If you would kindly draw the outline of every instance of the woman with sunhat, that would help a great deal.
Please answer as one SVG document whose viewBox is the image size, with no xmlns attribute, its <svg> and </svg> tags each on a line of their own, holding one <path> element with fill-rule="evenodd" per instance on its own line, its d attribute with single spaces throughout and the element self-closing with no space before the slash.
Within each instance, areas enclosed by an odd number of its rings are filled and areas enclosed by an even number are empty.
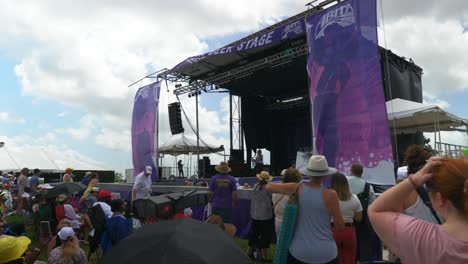
<svg viewBox="0 0 468 264">
<path fill-rule="evenodd" d="M 338 263 L 337 254 L 337 247 L 330 226 L 331 217 L 333 217 L 335 230 L 343 230 L 345 226 L 343 217 L 340 209 L 338 196 L 336 191 L 322 187 L 322 183 L 327 175 L 335 174 L 336 170 L 335 168 L 328 167 L 328 163 L 325 157 L 320 155 L 313 155 L 309 160 L 307 166 L 299 170 L 300 173 L 310 177 L 310 181 L 301 183 L 271 183 L 266 186 L 266 190 L 273 193 L 279 193 L 287 195 L 291 195 L 297 192 L 298 198 L 298 212 L 296 224 L 292 239 L 289 248 L 289 252 L 288 263 Z"/>
<path fill-rule="evenodd" d="M 74 175 L 72 174 L 73 170 L 74 169 L 69 167 L 65 169 L 65 174 L 63 176 L 63 182 L 65 183 L 69 182 L 73 182 L 73 179 Z"/>
<path fill-rule="evenodd" d="M 255 184 L 252 192 L 250 212 L 252 220 L 252 225 L 250 233 L 249 242 L 248 255 L 253 259 L 253 249 L 260 249 L 260 260 L 264 261 L 267 260 L 267 252 L 273 237 L 274 225 L 272 197 L 272 194 L 266 191 L 265 186 L 274 178 L 266 171 L 262 171 L 255 176 L 258 178 L 259 182 Z"/>
<path fill-rule="evenodd" d="M 0 237 L 0 264 L 30 263 L 34 263 L 38 257 L 40 253 L 40 249 L 28 250 L 28 246 L 30 245 L 31 241 L 28 237 L 23 236 L 17 237 L 9 236 L 5 235 Z"/>
</svg>

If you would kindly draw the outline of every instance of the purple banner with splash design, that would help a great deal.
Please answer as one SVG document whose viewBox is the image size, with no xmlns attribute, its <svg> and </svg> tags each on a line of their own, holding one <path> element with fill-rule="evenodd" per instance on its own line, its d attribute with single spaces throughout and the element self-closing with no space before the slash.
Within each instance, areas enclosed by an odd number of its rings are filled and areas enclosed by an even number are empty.
<svg viewBox="0 0 468 264">
<path fill-rule="evenodd" d="M 315 140 L 315 146 L 318 153 L 326 156 L 330 166 L 334 166 L 344 174 L 348 174 L 352 163 L 359 162 L 364 166 L 364 178 L 371 183 L 387 185 L 394 184 L 393 158 L 390 133 L 385 106 L 383 82 L 379 57 L 377 39 L 377 23 L 376 0 L 347 0 L 306 18 L 307 35 L 310 52 L 307 66 L 310 78 L 310 94 Z"/>
<path fill-rule="evenodd" d="M 303 18 L 296 20 L 265 32 L 263 34 L 257 35 L 251 38 L 240 42 L 236 45 L 223 47 L 219 49 L 196 56 L 188 58 L 177 65 L 170 70 L 172 71 L 177 71 L 196 63 L 208 57 L 239 52 L 262 47 L 274 44 L 280 42 L 289 38 L 293 38 L 297 36 L 301 35 L 305 33 L 305 24 Z"/>
<path fill-rule="evenodd" d="M 136 175 L 143 171 L 146 166 L 150 166 L 153 168 L 151 177 L 153 182 L 158 178 L 157 167 L 154 161 L 153 157 L 157 155 L 155 145 L 155 137 L 158 130 L 157 125 L 158 124 L 157 119 L 158 107 L 161 82 L 156 82 L 140 88 L 137 92 L 135 96 L 132 120 L 132 126 L 131 130 L 132 136 L 132 149 L 134 170 L 134 174 Z"/>
</svg>

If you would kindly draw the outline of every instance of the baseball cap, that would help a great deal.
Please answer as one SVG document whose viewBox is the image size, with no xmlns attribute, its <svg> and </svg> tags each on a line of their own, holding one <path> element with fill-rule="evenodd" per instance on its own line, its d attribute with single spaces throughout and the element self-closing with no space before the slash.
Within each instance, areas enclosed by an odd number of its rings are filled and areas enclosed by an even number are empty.
<svg viewBox="0 0 468 264">
<path fill-rule="evenodd" d="M 74 236 L 75 234 L 72 228 L 70 227 L 63 227 L 58 233 L 58 235 L 61 240 L 65 240 L 69 239 L 69 238 Z"/>
<path fill-rule="evenodd" d="M 112 197 L 112 195 L 110 191 L 106 190 L 100 190 L 98 196 L 98 198 Z"/>
<path fill-rule="evenodd" d="M 7 263 L 14 260 L 19 259 L 25 252 L 27 248 L 31 241 L 28 237 L 22 236 L 18 237 L 8 236 L 2 236 L 0 239 L 0 263 Z"/>
<path fill-rule="evenodd" d="M 145 168 L 145 172 L 148 173 L 152 173 L 152 167 L 150 166 L 146 166 Z"/>
</svg>

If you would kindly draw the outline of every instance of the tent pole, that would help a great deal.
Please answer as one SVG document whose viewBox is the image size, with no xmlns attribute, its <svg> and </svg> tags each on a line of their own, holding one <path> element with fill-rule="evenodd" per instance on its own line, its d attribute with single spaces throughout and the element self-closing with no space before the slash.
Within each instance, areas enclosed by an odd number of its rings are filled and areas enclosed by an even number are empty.
<svg viewBox="0 0 468 264">
<path fill-rule="evenodd" d="M 200 177 L 200 169 L 198 165 L 199 163 L 199 154 L 200 156 L 199 149 L 200 138 L 199 133 L 199 121 L 198 104 L 198 88 L 197 86 L 196 95 L 196 121 L 197 139 L 197 165 L 198 171 L 197 175 L 199 179 Z"/>
<path fill-rule="evenodd" d="M 436 126 L 436 122 L 434 119 L 434 150 L 437 151 L 437 147 L 436 143 L 437 139 L 437 134 L 436 130 L 437 132 L 436 128 L 437 130 Z"/>
</svg>

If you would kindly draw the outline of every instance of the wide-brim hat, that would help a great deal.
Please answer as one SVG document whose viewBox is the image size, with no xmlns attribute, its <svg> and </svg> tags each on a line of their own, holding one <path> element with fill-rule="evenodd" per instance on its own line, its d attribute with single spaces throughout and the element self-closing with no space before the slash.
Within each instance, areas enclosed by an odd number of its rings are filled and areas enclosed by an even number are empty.
<svg viewBox="0 0 468 264">
<path fill-rule="evenodd" d="M 231 172 L 231 168 L 229 167 L 227 162 L 221 162 L 220 164 L 215 166 L 215 170 L 221 173 L 227 173 Z"/>
<path fill-rule="evenodd" d="M 265 171 L 261 171 L 259 175 L 258 173 L 256 176 L 259 180 L 271 181 L 273 178 L 274 177 L 270 175 L 269 172 Z"/>
<path fill-rule="evenodd" d="M 308 163 L 306 167 L 301 168 L 299 171 L 302 174 L 307 176 L 316 177 L 325 176 L 333 174 L 337 172 L 336 168 L 330 167 L 328 167 L 328 163 L 325 157 L 321 155 L 315 155 L 311 156 Z"/>
<path fill-rule="evenodd" d="M 57 197 L 57 201 L 60 202 L 62 202 L 66 200 L 68 197 L 66 194 L 61 194 Z"/>
<path fill-rule="evenodd" d="M 25 252 L 31 241 L 28 237 L 24 236 L 17 237 L 9 236 L 2 236 L 0 239 L 0 263 L 7 263 L 14 260 L 19 259 Z"/>
</svg>

